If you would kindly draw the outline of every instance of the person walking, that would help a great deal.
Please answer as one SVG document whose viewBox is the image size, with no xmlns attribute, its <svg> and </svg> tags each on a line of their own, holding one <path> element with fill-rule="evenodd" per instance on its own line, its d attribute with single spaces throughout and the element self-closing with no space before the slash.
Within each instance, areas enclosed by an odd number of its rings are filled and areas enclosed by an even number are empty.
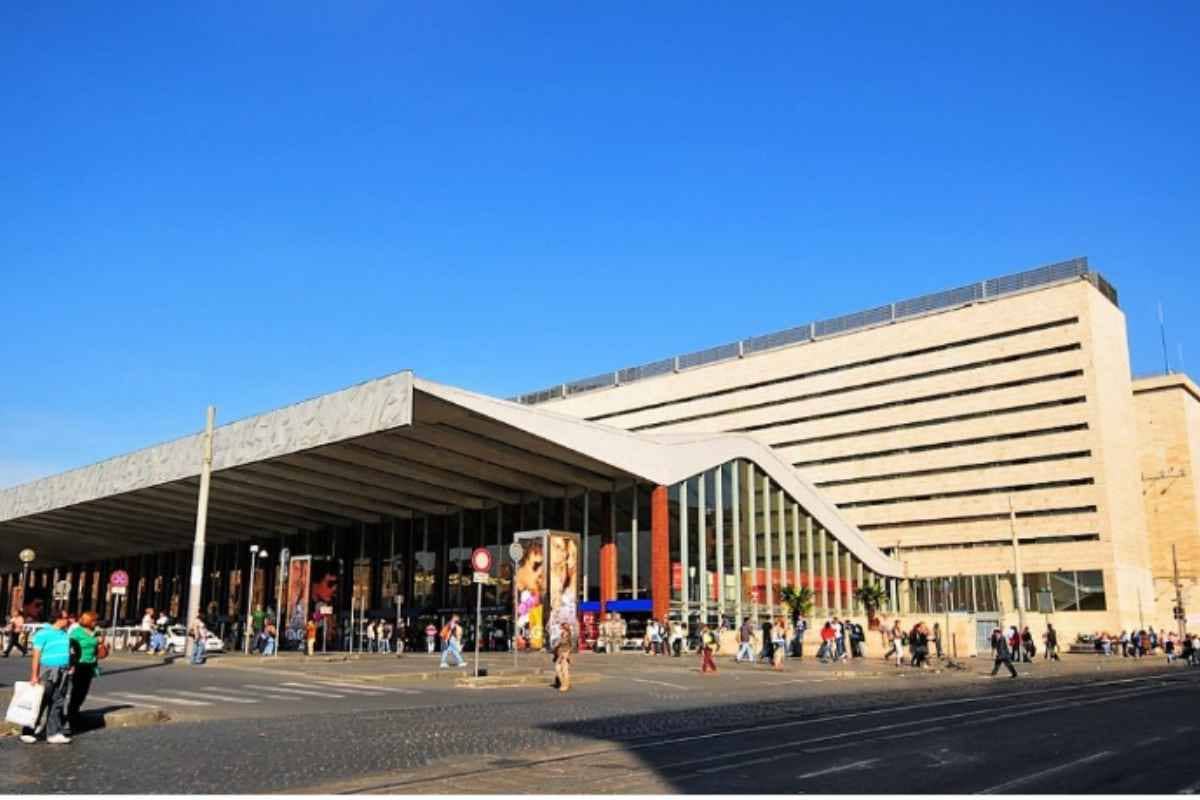
<svg viewBox="0 0 1200 800">
<path fill-rule="evenodd" d="M 1001 665 L 1006 667 L 1013 679 L 1019 676 L 1012 663 L 1009 640 L 1000 628 L 995 628 L 992 634 L 991 641 L 994 657 L 994 664 L 991 676 L 996 676 Z"/>
<path fill-rule="evenodd" d="M 714 657 L 718 644 L 718 640 L 716 635 L 706 623 L 701 630 L 701 674 L 717 673 L 717 668 Z"/>
<path fill-rule="evenodd" d="M 745 661 L 754 663 L 753 644 L 753 628 L 749 617 L 745 617 L 742 624 L 739 629 L 738 634 L 739 647 L 735 659 L 735 663 Z"/>
<path fill-rule="evenodd" d="M 772 622 L 768 619 L 763 622 L 761 626 L 762 643 L 759 659 L 768 663 L 773 663 L 774 655 L 774 644 L 773 627 Z"/>
<path fill-rule="evenodd" d="M 575 646 L 574 636 L 570 625 L 564 622 L 561 626 L 559 638 L 553 650 L 557 688 L 561 692 L 569 691 L 571 683 L 571 677 L 570 668 Z"/>
<path fill-rule="evenodd" d="M 628 629 L 625 619 L 618 613 L 617 613 L 613 622 L 613 640 L 610 645 L 610 654 L 612 651 L 611 647 L 615 645 L 615 649 L 618 653 L 623 649 Z"/>
<path fill-rule="evenodd" d="M 438 633 L 437 627 L 431 622 L 425 627 L 424 632 L 426 640 L 427 653 L 431 655 L 435 653 L 436 647 L 436 641 Z"/>
<path fill-rule="evenodd" d="M 443 652 L 439 668 L 447 668 L 449 659 L 452 655 L 456 662 L 455 667 L 464 667 L 466 662 L 461 653 L 461 643 L 463 631 L 457 614 L 454 614 L 441 631 L 441 635 L 443 642 Z"/>
<path fill-rule="evenodd" d="M 929 644 L 929 634 L 928 629 L 923 622 L 919 622 L 914 628 L 910 635 L 910 643 L 913 649 L 913 659 L 912 666 L 919 668 L 928 668 Z"/>
<path fill-rule="evenodd" d="M 264 632 L 265 640 L 260 653 L 264 656 L 270 656 L 274 655 L 278 642 L 278 632 L 274 621 L 268 618 L 265 623 Z"/>
<path fill-rule="evenodd" d="M 69 697 L 67 705 L 65 733 L 68 737 L 77 726 L 79 719 L 79 712 L 88 695 L 92 681 L 100 673 L 99 658 L 106 654 L 107 646 L 103 646 L 103 634 L 96 635 L 97 614 L 93 611 L 86 611 L 79 617 L 78 624 L 69 631 L 68 636 L 72 654 L 73 666 L 71 670 Z"/>
<path fill-rule="evenodd" d="M 1026 625 L 1022 631 L 1021 637 L 1022 661 L 1025 663 L 1032 663 L 1036 653 L 1036 646 L 1031 632 Z"/>
<path fill-rule="evenodd" d="M 901 627 L 900 619 L 896 619 L 888 633 L 889 650 L 884 655 L 884 660 L 894 656 L 895 664 L 899 668 L 902 664 L 905 639 L 904 633 Z"/>
<path fill-rule="evenodd" d="M 315 646 L 317 635 L 317 626 L 315 621 L 311 618 L 306 622 L 305 629 L 305 651 L 308 656 L 313 656 L 315 653 Z"/>
<path fill-rule="evenodd" d="M 22 743 L 33 743 L 37 741 L 36 734 L 41 725 L 41 718 L 45 715 L 46 742 L 54 744 L 65 744 L 72 740 L 65 734 L 66 722 L 66 710 L 69 699 L 71 650 L 69 638 L 66 629 L 70 618 L 64 609 L 52 614 L 52 624 L 40 628 L 31 641 L 33 652 L 29 684 L 43 686 L 43 697 L 38 716 L 38 720 L 33 727 L 23 727 L 20 737 Z"/>
<path fill-rule="evenodd" d="M 195 665 L 201 665 L 205 663 L 207 644 L 207 640 L 209 632 L 204 620 L 203 616 L 197 616 L 191 627 L 190 633 L 193 639 L 193 651 L 190 664 Z"/>
<path fill-rule="evenodd" d="M 772 639 L 771 662 L 773 670 L 778 671 L 782 671 L 784 658 L 786 653 L 787 641 L 787 631 L 786 622 L 782 616 L 776 619 L 772 632 L 773 640 Z"/>
<path fill-rule="evenodd" d="M 1048 623 L 1044 638 L 1045 645 L 1044 652 L 1044 658 L 1059 661 L 1057 633 L 1051 624 Z"/>
<path fill-rule="evenodd" d="M 803 659 L 804 636 L 807 630 L 808 626 L 807 620 L 802 616 L 798 616 L 796 620 L 794 628 L 793 646 L 793 655 L 798 659 Z"/>
<path fill-rule="evenodd" d="M 14 646 L 21 651 L 21 656 L 28 656 L 28 651 L 26 644 L 23 640 L 24 632 L 25 618 L 19 609 L 10 616 L 7 628 L 8 640 L 2 657 L 8 658 Z"/>
</svg>

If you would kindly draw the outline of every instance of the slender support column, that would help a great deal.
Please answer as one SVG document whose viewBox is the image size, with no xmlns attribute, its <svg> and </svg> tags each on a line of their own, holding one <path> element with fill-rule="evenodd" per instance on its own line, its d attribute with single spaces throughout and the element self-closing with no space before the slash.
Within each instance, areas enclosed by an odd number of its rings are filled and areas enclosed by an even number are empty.
<svg viewBox="0 0 1200 800">
<path fill-rule="evenodd" d="M 689 609 L 690 593 L 688 533 L 688 493 L 687 480 L 679 484 L 680 553 L 681 611 L 681 618 L 686 621 L 688 617 Z"/>
<path fill-rule="evenodd" d="M 785 493 L 780 489 L 777 494 L 776 500 L 777 512 L 777 527 L 779 543 L 780 568 L 779 573 L 780 577 L 779 582 L 780 587 L 787 585 L 789 577 L 789 566 L 786 522 L 787 518 L 787 502 Z"/>
<path fill-rule="evenodd" d="M 206 416 L 206 423 L 202 457 L 201 474 L 195 528 L 187 615 L 184 621 L 185 629 L 190 627 L 199 614 L 202 583 L 205 560 L 206 532 L 207 515 L 213 455 L 213 433 L 215 417 L 215 407 L 208 406 Z M 185 636 L 185 651 L 190 660 L 194 647 L 193 638 Z"/>
<path fill-rule="evenodd" d="M 840 616 L 843 612 L 841 572 L 840 561 L 841 563 L 840 542 L 835 538 L 831 537 L 832 541 L 832 551 L 834 594 L 834 610 L 836 614 Z"/>
<path fill-rule="evenodd" d="M 701 624 L 707 623 L 708 617 L 708 588 L 707 571 L 708 561 L 706 529 L 706 474 L 702 472 L 698 478 L 698 508 L 696 524 L 698 533 L 698 563 L 697 567 L 698 583 L 698 595 L 699 617 Z"/>
<path fill-rule="evenodd" d="M 848 549 L 846 550 L 843 557 L 844 561 L 843 573 L 845 580 L 844 607 L 847 612 L 851 614 L 855 613 L 857 604 L 854 598 L 853 589 L 854 574 L 852 564 L 852 556 Z"/>
<path fill-rule="evenodd" d="M 773 586 L 772 581 L 774 570 L 771 535 L 771 503 L 770 478 L 764 473 L 762 477 L 762 509 L 765 575 L 765 601 L 767 608 L 768 619 L 772 619 L 775 615 Z"/>
<path fill-rule="evenodd" d="M 757 524 L 755 482 L 755 467 L 751 462 L 747 466 L 747 516 L 751 583 L 751 616 L 756 624 L 759 617 L 759 606 L 762 599 L 759 592 L 759 573 L 757 553 Z"/>
<path fill-rule="evenodd" d="M 607 495 L 607 502 L 609 522 L 608 531 L 603 537 L 600 549 L 600 607 L 602 618 L 607 609 L 607 603 L 616 599 L 617 593 L 617 562 L 616 525 L 616 501 L 615 493 Z"/>
<path fill-rule="evenodd" d="M 726 597 L 724 527 L 724 506 L 723 485 L 724 467 L 720 466 L 715 469 L 714 492 L 715 496 L 714 501 L 717 589 L 717 608 L 718 622 L 726 617 L 727 612 Z"/>
<path fill-rule="evenodd" d="M 864 584 L 864 564 L 859 560 L 856 565 L 857 575 L 857 584 L 860 589 Z M 856 605 L 859 609 L 861 613 L 865 613 L 866 609 L 862 606 L 861 602 L 856 601 Z"/>
<path fill-rule="evenodd" d="M 821 588 L 821 607 L 825 616 L 830 616 L 829 591 L 829 582 L 827 566 L 827 543 L 826 539 L 827 535 L 824 529 L 820 529 L 818 537 L 819 541 L 820 568 Z"/>
<path fill-rule="evenodd" d="M 639 495 L 638 486 L 636 481 L 632 487 L 631 549 L 632 598 L 636 600 L 639 596 L 639 563 L 638 559 L 639 549 Z"/>
<path fill-rule="evenodd" d="M 808 585 L 810 589 L 814 586 L 815 571 L 814 564 L 814 543 L 812 517 L 805 513 L 806 562 L 808 577 Z"/>
<path fill-rule="evenodd" d="M 652 611 L 653 617 L 660 620 L 667 614 L 669 609 L 671 584 L 670 579 L 669 517 L 668 512 L 668 491 L 666 486 L 658 485 L 651 492 L 651 589 Z"/>
<path fill-rule="evenodd" d="M 583 590 L 580 595 L 586 600 L 590 600 L 590 587 L 589 576 L 590 558 L 589 535 L 590 509 L 590 491 L 585 488 L 583 496 L 583 515 L 582 532 L 583 554 L 582 558 L 583 564 Z"/>
<path fill-rule="evenodd" d="M 793 561 L 793 576 L 794 586 L 799 589 L 802 583 L 801 577 L 802 571 L 800 553 L 800 508 L 798 503 L 792 503 Z"/>
<path fill-rule="evenodd" d="M 743 618 L 743 592 L 742 583 L 743 577 L 741 549 L 740 479 L 741 465 L 738 461 L 732 465 L 731 484 L 732 503 L 734 576 L 736 624 L 740 625 Z"/>
</svg>

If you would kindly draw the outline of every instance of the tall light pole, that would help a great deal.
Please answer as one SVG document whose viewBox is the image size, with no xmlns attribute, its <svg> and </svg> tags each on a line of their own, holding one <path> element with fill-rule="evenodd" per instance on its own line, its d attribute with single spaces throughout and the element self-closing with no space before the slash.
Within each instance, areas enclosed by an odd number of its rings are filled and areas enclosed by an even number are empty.
<svg viewBox="0 0 1200 800">
<path fill-rule="evenodd" d="M 185 625 L 185 630 L 189 630 L 199 615 L 205 557 L 207 513 L 213 455 L 213 432 L 215 417 L 215 407 L 208 406 L 206 416 L 206 425 L 203 443 L 201 471 L 190 578 L 190 584 Z M 184 663 L 190 662 L 194 647 L 194 642 L 190 636 L 185 636 L 185 656 Z"/>
<path fill-rule="evenodd" d="M 1173 579 L 1175 591 L 1175 615 L 1178 623 L 1179 635 L 1181 640 L 1186 639 L 1186 614 L 1183 606 L 1182 589 L 1180 584 L 1176 549 L 1176 545 L 1172 543 Z"/>
<path fill-rule="evenodd" d="M 36 556 L 35 551 L 29 548 L 22 549 L 18 556 L 22 564 L 21 603 L 22 617 L 26 603 L 26 594 L 28 586 L 28 576 L 31 563 L 35 560 Z"/>
<path fill-rule="evenodd" d="M 254 588 L 256 561 L 258 557 L 267 558 L 269 553 L 264 549 L 260 550 L 259 545 L 250 545 L 250 552 L 251 556 L 248 588 L 246 622 L 244 652 L 249 654 L 251 640 L 253 633 L 252 628 Z"/>
</svg>

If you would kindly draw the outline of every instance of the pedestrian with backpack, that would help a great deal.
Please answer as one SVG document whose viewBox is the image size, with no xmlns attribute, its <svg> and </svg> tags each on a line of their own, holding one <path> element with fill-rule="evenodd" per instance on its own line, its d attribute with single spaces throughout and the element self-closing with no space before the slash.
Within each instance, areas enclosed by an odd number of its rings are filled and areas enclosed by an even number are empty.
<svg viewBox="0 0 1200 800">
<path fill-rule="evenodd" d="M 454 614 L 446 625 L 441 629 L 441 637 L 443 645 L 443 652 L 439 668 L 446 668 L 448 659 L 452 656 L 456 662 L 455 667 L 464 667 L 466 663 L 461 652 L 462 628 L 460 624 L 458 615 Z"/>
</svg>

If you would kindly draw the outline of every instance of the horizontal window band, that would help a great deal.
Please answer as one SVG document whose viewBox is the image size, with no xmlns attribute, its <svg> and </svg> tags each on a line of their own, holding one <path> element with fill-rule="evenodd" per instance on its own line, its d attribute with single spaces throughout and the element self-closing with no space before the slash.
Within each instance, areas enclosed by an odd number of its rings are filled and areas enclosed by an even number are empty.
<svg viewBox="0 0 1200 800">
<path fill-rule="evenodd" d="M 967 446 L 972 446 L 991 443 L 1087 430 L 1088 423 L 1077 423 L 1072 425 L 1058 426 L 982 437 L 978 437 L 863 453 L 859 453 L 791 463 L 795 467 L 816 466 L 864 460 L 899 455 L 904 455 Z"/>
<path fill-rule="evenodd" d="M 858 528 L 863 531 L 928 526 L 934 526 L 1002 520 L 1007 520 L 1011 515 L 1008 512 L 900 521 L 859 525 Z M 1075 507 L 1019 511 L 1014 514 L 1018 518 L 1027 518 L 1061 516 L 1076 514 L 1095 513 L 1098 509 L 1094 504 Z"/>
<path fill-rule="evenodd" d="M 1057 381 L 1082 376 L 1084 370 L 1078 369 L 1068 371 L 1007 381 L 911 398 L 845 409 L 733 429 L 729 432 L 742 433 L 760 431 L 792 424 L 814 421 L 913 405 L 1013 388 Z"/>
<path fill-rule="evenodd" d="M 1004 357 L 857 384 L 729 409 L 636 426 L 630 430 L 642 431 L 681 423 L 713 418 L 842 394 L 959 372 L 972 370 L 1081 349 L 1079 342 L 1067 345 L 1012 355 Z M 971 388 L 866 406 L 731 429 L 731 432 L 750 432 L 813 419 L 819 419 L 951 397 L 968 395 L 991 390 L 1056 379 L 1056 376 L 1040 376 Z M 1082 374 L 1082 370 L 1077 370 L 1070 374 Z"/>
<path fill-rule="evenodd" d="M 890 362 L 896 360 L 920 356 L 985 342 L 999 340 L 1079 323 L 1079 318 L 1075 316 L 991 334 L 968 338 L 942 344 L 820 369 L 744 384 L 739 386 L 705 392 L 672 400 L 659 402 L 588 417 L 587 421 L 598 421 L 634 413 L 662 408 L 696 400 L 707 399 L 832 373 Z"/>
<path fill-rule="evenodd" d="M 993 539 L 952 543 L 919 545 L 901 546 L 902 553 L 937 550 L 965 549 L 999 547 L 1012 547 L 1012 539 Z M 1020 547 L 1053 544 L 1074 543 L 1090 541 L 1100 541 L 1099 533 L 1087 533 L 1085 534 L 1063 534 L 1032 538 L 1019 538 Z M 920 575 L 913 578 L 919 579 Z"/>
<path fill-rule="evenodd" d="M 932 494 L 896 497 L 857 501 L 852 501 L 836 504 L 839 509 L 850 509 L 911 502 L 920 502 L 936 500 L 1014 493 L 1047 489 L 1076 487 L 1095 484 L 1094 478 L 1089 477 L 1005 486 L 953 491 Z"/>
<path fill-rule="evenodd" d="M 1086 401 L 1085 395 L 1061 399 L 968 413 L 858 430 L 794 440 L 772 443 L 771 446 L 778 448 L 830 441 L 911 429 L 930 427 L 962 421 L 992 417 L 1082 403 Z"/>
<path fill-rule="evenodd" d="M 988 462 L 979 462 L 963 465 L 899 472 L 887 473 L 855 478 L 838 479 L 816 482 L 812 485 L 819 488 L 826 488 L 866 483 L 873 483 L 901 479 L 923 477 L 960 472 L 976 471 L 1013 466 L 1017 466 L 1082 458 L 1090 458 L 1091 450 L 1080 450 L 1067 452 Z"/>
</svg>

